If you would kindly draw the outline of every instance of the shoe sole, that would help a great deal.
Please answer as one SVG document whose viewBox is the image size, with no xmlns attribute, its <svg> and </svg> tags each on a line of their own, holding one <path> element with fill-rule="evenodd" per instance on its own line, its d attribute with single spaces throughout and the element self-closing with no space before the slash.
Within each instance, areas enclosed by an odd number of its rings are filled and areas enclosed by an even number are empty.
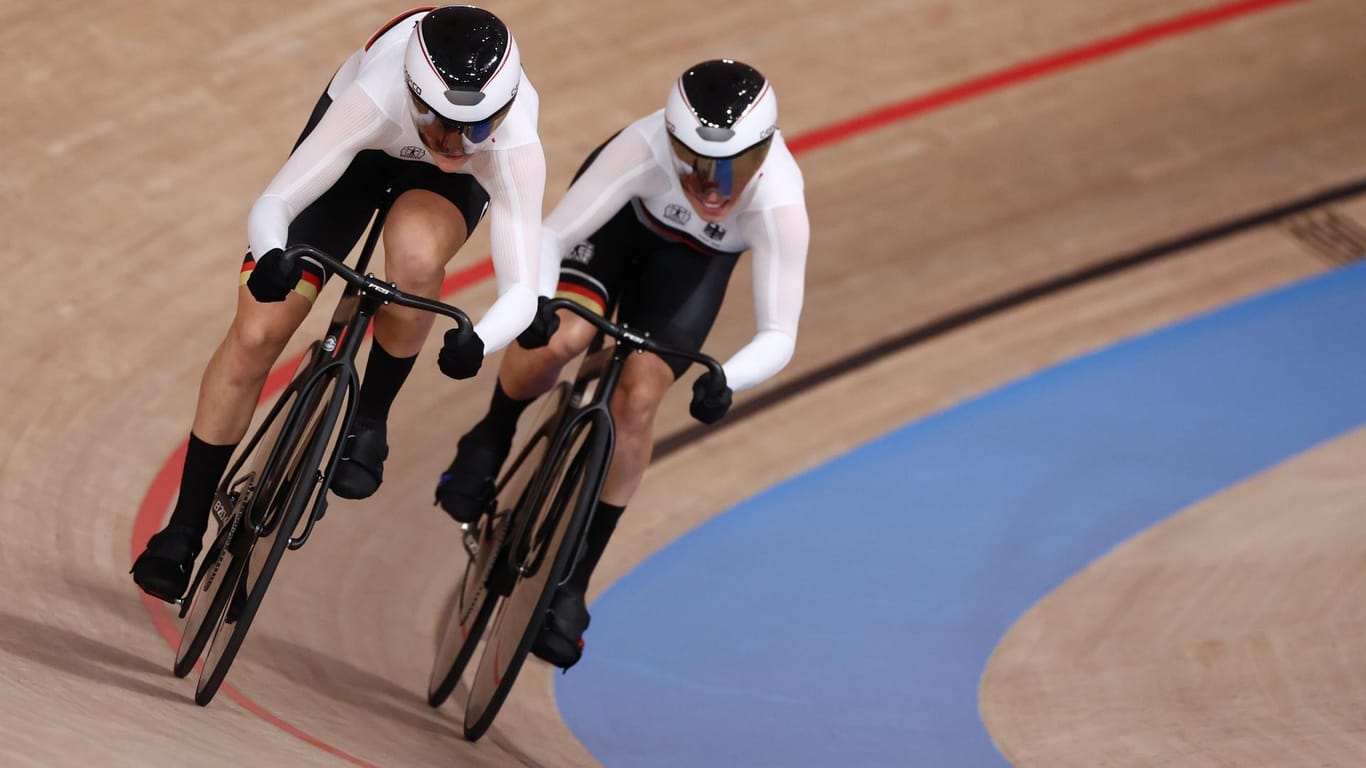
<svg viewBox="0 0 1366 768">
<path fill-rule="evenodd" d="M 583 638 L 579 638 L 576 642 L 545 628 L 532 649 L 532 654 L 546 662 L 565 670 L 573 666 L 581 659 L 585 645 Z"/>
<path fill-rule="evenodd" d="M 135 578 L 135 584 L 145 593 L 155 598 L 171 604 L 178 603 L 188 583 L 176 591 L 177 583 L 155 579 L 144 579 L 140 580 Z"/>
<path fill-rule="evenodd" d="M 461 523 L 473 523 L 478 520 L 493 499 L 495 486 L 491 479 L 486 479 L 476 495 L 471 495 L 461 490 L 448 485 L 448 475 L 442 475 L 443 482 L 439 484 L 436 494 L 438 505 L 453 519 Z"/>
<path fill-rule="evenodd" d="M 374 494 L 382 484 L 382 478 L 378 478 L 367 469 L 356 464 L 347 462 L 339 465 L 328 488 L 334 494 L 342 498 L 350 500 L 360 500 L 368 498 Z M 368 485 L 362 486 L 351 480 L 362 479 L 367 483 L 373 482 L 373 486 Z M 379 474 L 383 475 L 382 466 Z"/>
</svg>

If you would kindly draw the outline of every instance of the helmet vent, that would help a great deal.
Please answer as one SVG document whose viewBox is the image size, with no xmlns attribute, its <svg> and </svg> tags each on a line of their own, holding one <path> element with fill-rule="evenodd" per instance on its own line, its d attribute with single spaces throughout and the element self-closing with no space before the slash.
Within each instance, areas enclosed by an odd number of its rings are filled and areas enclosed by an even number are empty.
<svg viewBox="0 0 1366 768">
<path fill-rule="evenodd" d="M 481 91 L 476 89 L 451 89 L 444 92 L 445 98 L 451 103 L 458 106 L 474 106 L 480 104 L 486 95 Z"/>
<path fill-rule="evenodd" d="M 696 131 L 700 138 L 709 142 L 723 143 L 729 140 L 735 136 L 735 131 L 729 128 L 716 127 L 710 126 L 697 126 Z"/>
</svg>

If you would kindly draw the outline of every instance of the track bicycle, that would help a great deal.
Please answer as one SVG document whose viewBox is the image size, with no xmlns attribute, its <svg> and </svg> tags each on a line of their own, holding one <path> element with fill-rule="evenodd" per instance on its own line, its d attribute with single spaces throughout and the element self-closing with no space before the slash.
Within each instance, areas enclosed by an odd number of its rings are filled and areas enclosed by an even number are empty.
<svg viewBox="0 0 1366 768">
<path fill-rule="evenodd" d="M 556 589 L 568 579 L 583 552 L 584 540 L 611 460 L 614 443 L 614 425 L 609 405 L 629 355 L 641 350 L 705 365 L 704 385 L 694 398 L 718 393 L 727 386 L 721 364 L 707 355 L 668 347 L 623 325 L 616 324 L 572 301 L 554 298 L 538 310 L 546 314 L 565 308 L 592 323 L 598 332 L 572 381 L 564 381 L 545 395 L 547 414 L 499 476 L 485 510 L 476 522 L 463 525 L 463 544 L 470 557 L 441 634 L 429 682 L 428 703 L 439 707 L 456 688 L 485 636 L 479 661 L 470 683 L 464 723 L 464 737 L 474 742 L 492 725 L 544 623 Z"/>
<path fill-rule="evenodd" d="M 390 304 L 429 311 L 453 319 L 463 340 L 474 332 L 468 315 L 453 306 L 411 295 L 364 272 L 375 249 L 388 208 L 386 204 L 376 215 L 354 270 L 312 246 L 296 245 L 286 250 L 283 259 L 312 258 L 347 285 L 323 337 L 311 343 L 293 377 L 218 487 L 211 508 L 219 528 L 179 606 L 185 624 L 172 669 L 178 677 L 185 677 L 204 656 L 194 700 L 202 706 L 212 701 L 240 649 L 284 552 L 302 548 L 328 507 L 327 492 L 355 411 L 359 379 L 354 360 L 371 321 L 383 305 Z"/>
</svg>

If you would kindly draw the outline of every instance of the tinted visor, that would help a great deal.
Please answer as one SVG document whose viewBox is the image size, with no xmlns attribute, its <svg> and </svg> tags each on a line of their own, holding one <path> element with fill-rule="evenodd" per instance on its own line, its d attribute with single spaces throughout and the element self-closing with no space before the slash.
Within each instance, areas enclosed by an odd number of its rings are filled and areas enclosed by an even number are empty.
<svg viewBox="0 0 1366 768">
<path fill-rule="evenodd" d="M 509 112 L 512 105 L 512 100 L 487 118 L 478 122 L 466 123 L 449 120 L 432 109 L 410 89 L 410 111 L 423 144 L 434 153 L 448 156 L 467 153 L 475 146 L 488 140 Z"/>
<path fill-rule="evenodd" d="M 671 134 L 669 138 L 674 155 L 679 164 L 679 172 L 685 187 L 700 197 L 713 190 L 722 197 L 730 198 L 755 175 L 765 160 L 771 141 L 771 136 L 735 155 L 723 158 L 715 158 L 699 155 Z"/>
</svg>

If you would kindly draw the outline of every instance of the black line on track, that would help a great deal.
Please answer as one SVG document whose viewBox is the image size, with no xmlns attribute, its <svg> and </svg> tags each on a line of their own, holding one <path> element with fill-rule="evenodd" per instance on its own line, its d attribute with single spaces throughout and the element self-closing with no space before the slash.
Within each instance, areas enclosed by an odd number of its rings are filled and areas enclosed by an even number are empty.
<svg viewBox="0 0 1366 768">
<path fill-rule="evenodd" d="M 654 459 L 663 459 L 695 441 L 753 417 L 799 394 L 896 353 L 1033 301 L 1052 296 L 1095 280 L 1111 276 L 1179 254 L 1187 250 L 1256 228 L 1305 211 L 1366 193 L 1366 181 L 1364 177 L 1206 227 L 1132 251 L 1113 256 L 1095 264 L 1023 287 L 911 328 L 897 335 L 834 360 L 733 407 L 727 417 L 715 425 L 694 424 L 664 436 L 656 442 Z"/>
</svg>

